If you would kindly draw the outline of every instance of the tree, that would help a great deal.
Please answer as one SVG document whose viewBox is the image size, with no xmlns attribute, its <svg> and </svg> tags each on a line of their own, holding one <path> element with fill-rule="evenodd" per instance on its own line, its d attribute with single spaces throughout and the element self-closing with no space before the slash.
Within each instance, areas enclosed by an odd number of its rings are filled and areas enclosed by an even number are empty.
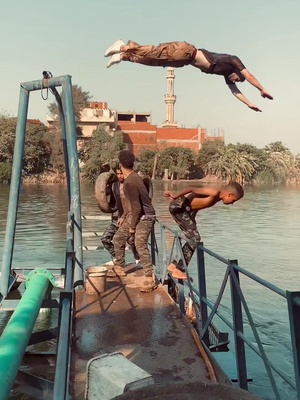
<svg viewBox="0 0 300 400">
<path fill-rule="evenodd" d="M 219 148 L 218 152 L 208 161 L 204 168 L 206 173 L 213 175 L 226 182 L 232 181 L 236 181 L 242 184 L 246 182 L 250 182 L 253 174 L 257 165 L 253 157 L 244 153 L 240 152 L 232 145 L 225 147 Z"/>
<path fill-rule="evenodd" d="M 273 142 L 263 148 L 264 162 L 260 164 L 260 167 L 256 177 L 257 182 L 261 183 L 274 184 L 283 183 L 290 179 L 294 179 L 296 171 L 295 158 L 287 147 L 283 145 L 281 141 L 276 141 L 278 142 Z"/>
<path fill-rule="evenodd" d="M 114 161 L 116 162 L 118 152 L 124 149 L 125 145 L 123 142 L 123 133 L 117 131 L 113 134 L 107 133 L 103 127 L 99 126 L 99 127 L 93 134 L 92 138 L 85 143 L 80 151 L 80 156 L 81 160 L 84 164 L 83 169 L 83 176 L 89 180 L 90 182 L 94 182 L 101 171 L 101 167 L 106 164 L 110 165 Z"/>
<path fill-rule="evenodd" d="M 48 131 L 45 136 L 45 140 L 48 142 L 50 150 L 49 161 L 49 165 L 54 171 L 58 173 L 62 173 L 65 172 L 65 163 L 63 147 L 62 135 L 61 130 L 57 127 L 55 127 L 55 128 Z"/>
<path fill-rule="evenodd" d="M 152 150 L 146 149 L 138 156 L 138 167 L 139 171 L 146 175 L 152 176 L 153 169 L 154 165 L 154 159 L 157 152 L 156 152 Z"/>
<path fill-rule="evenodd" d="M 0 162 L 7 162 L 12 164 L 14 151 L 15 133 L 16 132 L 17 118 L 10 116 L 6 114 L 1 114 L 0 117 Z"/>
<path fill-rule="evenodd" d="M 9 163 L 0 162 L 0 183 L 6 182 L 10 182 L 12 171 L 12 165 Z"/>
<path fill-rule="evenodd" d="M 26 128 L 25 146 L 24 150 L 23 167 L 26 172 L 33 172 L 35 173 L 42 172 L 49 161 L 49 157 L 51 152 L 49 145 L 46 138 L 47 127 L 39 121 L 35 122 L 28 121 Z M 17 119 L 8 115 L 0 115 L 0 161 L 12 165 L 13 159 Z"/>
<path fill-rule="evenodd" d="M 158 166 L 157 168 L 161 177 L 164 173 L 164 169 L 168 169 L 171 174 L 171 179 L 174 179 L 175 176 L 179 178 L 185 175 L 189 170 L 193 164 L 195 156 L 192 150 L 187 148 L 177 147 L 169 147 L 164 150 L 160 153 L 160 157 L 158 159 Z"/>
<path fill-rule="evenodd" d="M 290 150 L 285 146 L 283 144 L 281 141 L 275 141 L 277 142 L 273 142 L 266 146 L 265 145 L 264 151 L 268 153 L 273 152 L 285 152 Z"/>
<path fill-rule="evenodd" d="M 43 172 L 45 168 L 49 165 L 51 154 L 51 148 L 49 143 L 47 139 L 47 133 L 48 129 L 45 125 L 38 121 L 38 123 L 34 123 L 30 122 L 27 124 L 27 128 L 25 146 L 24 166 L 24 170 L 29 173 L 38 173 Z"/>
<path fill-rule="evenodd" d="M 87 92 L 83 91 L 81 87 L 77 85 L 72 85 L 73 102 L 75 119 L 78 120 L 80 119 L 80 114 L 82 110 L 88 106 L 89 102 L 89 100 L 93 97 Z M 54 117 L 59 115 L 58 107 L 56 102 L 53 102 L 49 104 L 48 108 L 50 115 Z"/>
<path fill-rule="evenodd" d="M 286 182 L 291 175 L 293 169 L 294 163 L 294 158 L 292 154 L 289 150 L 279 151 L 274 151 L 266 150 L 267 156 L 265 174 L 265 179 L 269 174 L 270 183 L 282 183 Z"/>
<path fill-rule="evenodd" d="M 201 149 L 200 149 L 198 154 L 196 157 L 196 163 L 202 168 L 206 167 L 205 166 L 211 159 L 214 155 L 219 153 L 219 151 L 225 147 L 224 142 L 220 140 L 216 140 L 212 141 L 205 141 L 202 145 Z"/>
</svg>

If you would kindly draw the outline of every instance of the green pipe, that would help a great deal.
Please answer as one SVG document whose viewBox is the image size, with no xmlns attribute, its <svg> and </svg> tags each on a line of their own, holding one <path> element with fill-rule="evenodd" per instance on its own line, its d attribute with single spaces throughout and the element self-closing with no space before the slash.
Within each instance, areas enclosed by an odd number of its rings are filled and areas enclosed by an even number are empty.
<svg viewBox="0 0 300 400">
<path fill-rule="evenodd" d="M 6 400 L 9 396 L 15 380 L 27 346 L 43 301 L 47 293 L 54 285 L 54 278 L 52 274 L 46 270 L 42 269 L 36 269 L 29 274 L 26 281 L 26 289 L 20 301 L 3 332 L 0 341 L 0 400 Z"/>
</svg>

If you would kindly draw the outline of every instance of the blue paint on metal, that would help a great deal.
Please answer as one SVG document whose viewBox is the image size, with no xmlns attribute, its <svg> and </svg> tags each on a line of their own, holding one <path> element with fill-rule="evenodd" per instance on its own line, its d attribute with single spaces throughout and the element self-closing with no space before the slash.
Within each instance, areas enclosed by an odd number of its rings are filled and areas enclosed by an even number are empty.
<svg viewBox="0 0 300 400">
<path fill-rule="evenodd" d="M 21 182 L 22 168 L 25 141 L 25 137 L 29 97 L 29 93 L 21 87 L 20 90 L 19 106 L 18 111 L 18 119 L 16 133 L 11 181 L 10 188 L 8 211 L 3 254 L 1 274 L 0 291 L 3 297 L 5 298 L 8 292 L 9 278 L 11 270 L 12 260 L 14 245 L 15 233 L 20 186 Z"/>
<path fill-rule="evenodd" d="M 231 261 L 224 258 L 204 247 L 202 242 L 197 244 L 198 266 L 198 277 L 199 291 L 191 286 L 190 282 L 184 285 L 189 289 L 188 296 L 194 299 L 193 292 L 198 296 L 202 314 L 200 320 L 197 315 L 197 309 L 198 305 L 194 306 L 196 312 L 198 327 L 202 341 L 205 334 L 206 334 L 214 316 L 217 315 L 233 331 L 235 340 L 236 350 L 236 359 L 239 378 L 239 385 L 247 389 L 247 375 L 246 362 L 244 348 L 244 342 L 262 359 L 272 388 L 276 399 L 281 399 L 273 373 L 275 372 L 288 384 L 297 391 L 297 399 L 300 399 L 300 379 L 299 375 L 300 361 L 300 292 L 296 292 L 289 300 L 289 294 L 283 290 L 240 267 L 236 261 Z M 239 283 L 239 276 L 240 272 L 244 275 L 279 295 L 288 299 L 290 316 L 291 331 L 295 368 L 295 379 L 296 383 L 268 359 L 257 330 L 253 319 Z M 215 302 L 210 301 L 207 297 L 206 290 L 204 257 L 204 253 L 209 255 L 223 263 L 227 266 L 222 284 L 219 293 Z M 171 232 L 174 236 L 174 240 L 171 252 L 167 254 L 165 242 L 161 245 L 163 256 L 163 264 L 173 257 L 176 250 L 174 247 L 180 245 L 180 241 L 175 239 L 179 238 L 194 244 L 192 240 L 187 240 L 182 233 L 172 230 L 163 223 L 161 223 L 161 238 L 166 239 L 165 231 Z M 230 277 L 232 292 L 232 309 L 234 320 L 234 325 L 218 310 L 225 288 Z M 256 342 L 256 346 L 248 339 L 243 335 L 242 305 L 245 312 L 254 336 Z M 182 299 L 180 294 L 179 303 L 180 310 L 182 308 Z M 206 310 L 207 306 L 212 310 L 209 316 Z M 183 256 L 181 248 L 179 250 L 180 256 Z M 188 280 L 189 278 L 188 268 L 186 269 Z M 180 291 L 183 285 L 179 285 L 178 290 Z M 186 267 L 183 257 L 184 268 Z"/>
<path fill-rule="evenodd" d="M 239 273 L 236 269 L 232 269 L 230 276 L 231 298 L 231 302 L 233 318 L 234 336 L 235 345 L 236 365 L 238 376 L 238 381 L 241 388 L 246 390 L 248 389 L 247 376 L 246 356 L 245 351 L 245 344 L 241 337 L 237 333 L 244 333 L 243 326 L 242 306 L 237 287 L 236 288 L 234 276 L 239 286 Z M 237 260 L 230 260 L 230 263 L 237 265 L 238 264 Z"/>
<path fill-rule="evenodd" d="M 161 242 L 160 240 L 161 248 L 161 253 L 162 253 L 161 257 L 163 265 L 163 270 L 161 274 L 162 283 L 164 282 L 167 275 L 167 265 L 169 264 L 166 258 L 166 244 L 165 231 L 164 227 L 162 223 L 160 223 L 160 236 Z"/>
<path fill-rule="evenodd" d="M 154 225 L 151 230 L 150 243 L 151 259 L 152 265 L 156 265 L 156 254 L 157 248 L 155 234 L 155 230 Z"/>
<path fill-rule="evenodd" d="M 287 300 L 288 306 L 291 336 L 292 347 L 294 363 L 294 368 L 296 381 L 297 395 L 297 399 L 300 400 L 300 301 L 299 303 L 300 296 L 300 292 L 291 292 L 287 291 Z"/>
<path fill-rule="evenodd" d="M 56 88 L 55 87 L 51 89 L 51 90 L 56 100 L 59 112 L 60 121 L 62 137 L 63 146 L 64 158 L 65 169 L 67 182 L 67 190 L 68 194 L 69 210 L 70 208 L 71 199 L 70 190 L 70 174 L 68 162 L 67 144 L 66 133 L 65 122 L 65 118 L 63 108 L 62 100 Z"/>
<path fill-rule="evenodd" d="M 56 364 L 54 384 L 53 394 L 53 398 L 57 400 L 65 400 L 67 395 L 69 396 L 69 378 L 70 366 L 71 344 L 71 333 L 72 325 L 71 321 L 72 317 L 71 310 L 72 312 L 72 305 L 73 299 L 72 292 L 62 292 L 60 296 L 60 302 L 61 306 L 59 330 Z"/>
<path fill-rule="evenodd" d="M 205 318 L 205 314 L 203 317 L 202 321 L 206 321 L 203 327 L 203 331 L 202 331 L 201 335 L 205 335 L 206 332 L 208 332 L 208 328 L 219 306 L 226 287 L 227 282 L 229 277 L 229 267 L 227 267 L 218 295 L 213 307 L 209 316 Z M 206 291 L 206 281 L 200 278 L 201 274 L 198 278 L 199 281 L 201 281 L 201 285 L 205 286 L 201 293 L 199 285 L 199 296 L 201 296 L 201 309 L 207 306 L 206 299 L 207 296 Z M 233 329 L 233 325 L 229 326 Z M 205 296 L 202 292 L 204 293 L 205 291 Z"/>
<path fill-rule="evenodd" d="M 197 245 L 197 257 L 198 279 L 198 285 L 200 296 L 199 294 L 200 305 L 201 321 L 201 325 L 200 334 L 201 338 L 207 347 L 209 344 L 209 338 L 208 329 L 204 329 L 205 322 L 208 318 L 207 305 L 203 302 L 202 298 L 207 298 L 206 287 L 205 261 L 203 249 L 201 247 L 202 243 Z"/>
<path fill-rule="evenodd" d="M 43 89 L 45 87 L 43 78 L 39 80 L 31 81 L 20 83 L 21 87 L 28 91 L 34 91 Z M 67 77 L 71 77 L 69 75 L 65 75 L 63 76 L 53 77 L 48 80 L 47 81 L 47 87 L 52 88 L 59 86 L 62 86 L 65 81 L 66 81 Z"/>
<path fill-rule="evenodd" d="M 17 127 L 7 223 L 0 288 L 3 297 L 7 296 L 10 275 L 13 251 L 22 166 L 24 150 L 29 97 L 29 91 L 39 90 L 46 86 L 50 88 L 57 101 L 60 117 L 67 177 L 69 207 L 65 272 L 65 291 L 61 292 L 60 317 L 60 324 L 55 379 L 53 391 L 55 399 L 66 400 L 69 396 L 68 384 L 69 380 L 71 344 L 73 292 L 74 286 L 83 284 L 82 254 L 81 213 L 79 172 L 75 119 L 74 115 L 71 76 L 65 76 L 23 83 L 21 84 Z M 28 276 L 26 282 L 26 291 L 16 308 L 12 319 L 3 332 L 0 343 L 13 349 L 17 354 L 9 354 L 10 363 L 8 373 L 1 372 L 0 383 L 0 398 L 7 398 L 11 388 L 31 334 L 35 320 L 47 291 L 49 284 L 54 285 L 54 277 L 47 270 L 33 270 Z M 6 357 L 8 353 L 0 351 L 0 370 L 6 368 L 7 361 Z M 62 86 L 63 100 L 64 106 L 55 86 Z M 15 335 L 16 325 L 22 334 Z M 13 341 L 18 341 L 18 345 L 10 346 Z M 75 275 L 73 268 L 76 260 Z M 21 319 L 22 312 L 26 313 Z M 26 328 L 26 332 L 21 331 Z"/>
<path fill-rule="evenodd" d="M 61 306 L 60 311 L 60 318 L 56 363 L 54 384 L 53 393 L 53 398 L 59 400 L 66 400 L 69 396 L 69 390 L 71 351 L 72 339 L 71 335 L 72 329 L 72 315 L 73 293 L 74 269 L 74 264 L 75 260 L 74 255 L 74 244 L 73 240 L 74 224 L 74 214 L 70 211 L 68 215 L 67 234 L 66 265 L 65 272 L 65 286 L 64 291 L 60 295 L 60 302 Z"/>
<path fill-rule="evenodd" d="M 275 285 L 261 278 L 250 272 L 238 265 L 234 266 L 235 270 L 236 269 L 244 275 L 248 277 L 254 281 L 269 289 L 275 293 L 285 298 L 286 298 L 286 292 Z M 223 263 L 229 266 L 231 265 L 228 259 L 227 259 L 208 249 L 203 246 L 201 246 L 204 252 L 209 255 Z M 180 237 L 187 242 L 188 242 L 192 243 L 193 241 L 188 239 L 184 236 L 182 232 L 178 232 L 175 230 L 170 228 L 163 223 L 162 224 L 162 228 L 170 232 L 175 236 L 177 233 L 179 237 Z"/>
<path fill-rule="evenodd" d="M 62 94 L 65 116 L 66 132 L 68 156 L 68 162 L 70 174 L 70 186 L 71 204 L 70 209 L 74 214 L 74 239 L 75 261 L 74 282 L 74 286 L 83 285 L 83 261 L 82 238 L 81 213 L 80 186 L 80 179 L 78 158 L 77 149 L 77 144 L 76 127 L 74 114 L 71 77 L 67 75 L 62 88 Z"/>
</svg>

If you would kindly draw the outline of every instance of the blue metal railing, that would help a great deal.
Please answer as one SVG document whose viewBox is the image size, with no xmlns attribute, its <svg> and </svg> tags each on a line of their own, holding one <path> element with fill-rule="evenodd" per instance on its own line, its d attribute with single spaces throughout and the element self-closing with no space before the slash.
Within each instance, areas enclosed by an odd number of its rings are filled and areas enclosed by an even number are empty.
<svg viewBox="0 0 300 400">
<path fill-rule="evenodd" d="M 65 266 L 65 279 L 64 290 L 60 294 L 60 303 L 59 330 L 57 342 L 57 352 L 55 374 L 53 392 L 53 398 L 59 400 L 65 400 L 69 398 L 70 367 L 71 357 L 72 335 L 72 328 L 74 292 L 73 288 L 74 278 L 75 253 L 74 248 L 74 214 L 70 212 L 68 216 L 67 233 L 67 244 Z"/>
<path fill-rule="evenodd" d="M 62 118 L 61 125 L 67 176 L 67 186 L 69 201 L 69 210 L 74 213 L 74 236 L 75 258 L 74 285 L 79 286 L 83 284 L 83 267 L 81 215 L 80 190 L 79 169 L 77 150 L 77 138 L 73 102 L 71 76 L 67 75 L 59 77 L 54 77 L 46 80 L 39 80 L 21 83 L 20 88 L 20 93 L 18 115 L 12 172 L 6 228 L 1 272 L 0 291 L 1 295 L 5 298 L 8 293 L 12 262 L 19 197 L 26 130 L 27 118 L 30 92 L 43 89 L 45 87 L 50 88 L 58 101 L 58 106 L 60 114 Z M 57 85 L 62 87 L 62 100 L 60 99 L 56 89 Z"/>
<path fill-rule="evenodd" d="M 48 87 L 56 98 L 60 115 L 68 193 L 69 211 L 67 231 L 67 244 L 65 268 L 65 285 L 64 290 L 60 292 L 59 314 L 57 342 L 57 352 L 54 383 L 47 382 L 48 387 L 53 389 L 53 395 L 56 400 L 69 400 L 69 381 L 71 350 L 72 318 L 74 291 L 74 287 L 83 285 L 83 263 L 80 190 L 79 168 L 77 150 L 77 138 L 73 102 L 71 75 L 64 76 L 21 83 L 20 92 L 18 117 L 9 200 L 2 264 L 0 286 L 0 301 L 7 297 L 13 283 L 11 278 L 13 253 L 21 179 L 29 99 L 30 92 Z M 41 380 L 37 377 L 30 377 L 25 373 L 19 373 L 20 380 L 24 379 L 34 387 L 34 382 Z M 24 352 L 33 328 L 32 323 L 28 328 L 27 335 L 23 341 Z M 34 299 L 37 314 L 40 308 L 42 299 Z M 62 97 L 57 93 L 56 86 L 62 86 Z M 22 360 L 17 359 L 14 365 L 14 372 Z M 37 340 L 47 340 L 40 336 Z M 49 340 L 49 332 L 45 334 Z M 24 297 L 26 298 L 26 291 Z"/>
<path fill-rule="evenodd" d="M 197 243 L 196 253 L 197 259 L 198 288 L 195 288 L 192 284 L 182 250 L 182 240 L 195 244 L 191 240 L 187 240 L 181 232 L 171 229 L 163 223 L 160 223 L 160 252 L 157 247 L 152 247 L 153 259 L 158 258 L 160 262 L 155 264 L 163 266 L 160 272 L 162 284 L 166 279 L 168 274 L 167 267 L 174 258 L 174 254 L 181 259 L 188 278 L 185 284 L 181 281 L 176 281 L 179 298 L 179 306 L 182 312 L 185 313 L 185 293 L 184 288 L 188 288 L 188 295 L 192 301 L 196 318 L 196 323 L 200 338 L 209 349 L 209 328 L 214 316 L 218 316 L 233 332 L 238 379 L 239 387 L 248 390 L 247 375 L 247 368 L 245 350 L 245 344 L 262 359 L 267 374 L 276 399 L 281 399 L 274 373 L 275 371 L 297 394 L 297 399 L 300 399 L 300 377 L 299 373 L 300 359 L 300 292 L 291 292 L 285 291 L 239 266 L 237 260 L 229 260 L 204 247 L 203 243 Z M 285 371 L 277 367 L 267 356 L 251 313 L 240 284 L 240 275 L 243 275 L 287 300 L 287 306 L 289 317 L 292 348 L 291 350 L 294 362 L 294 379 L 287 375 Z M 212 302 L 207 295 L 205 254 L 224 264 L 226 269 L 216 300 Z M 228 280 L 230 284 L 232 317 L 233 323 L 220 312 L 219 308 Z M 247 318 L 256 342 L 256 347 L 244 334 L 243 309 Z M 167 252 L 166 239 L 166 231 L 173 236 L 171 250 Z"/>
</svg>

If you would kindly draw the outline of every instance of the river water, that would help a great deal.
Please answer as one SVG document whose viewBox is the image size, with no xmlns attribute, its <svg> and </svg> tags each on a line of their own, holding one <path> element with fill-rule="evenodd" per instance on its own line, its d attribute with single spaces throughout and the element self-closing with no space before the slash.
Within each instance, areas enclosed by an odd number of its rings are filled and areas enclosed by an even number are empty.
<svg viewBox="0 0 300 400">
<path fill-rule="evenodd" d="M 237 259 L 240 266 L 286 290 L 295 291 L 299 290 L 298 274 L 300 261 L 300 188 L 246 188 L 246 193 L 243 199 L 231 206 L 219 204 L 198 214 L 197 219 L 200 232 L 205 246 L 228 259 Z M 13 263 L 15 267 L 30 268 L 34 267 L 53 268 L 60 268 L 64 265 L 66 228 L 67 204 L 66 186 L 62 185 L 23 185 L 21 189 Z M 285 300 L 247 278 L 242 277 L 241 281 L 244 294 L 267 354 L 275 364 L 280 365 L 288 375 L 293 376 L 293 365 L 291 355 L 291 344 L 287 309 Z M 248 372 L 254 382 L 250 387 L 251 391 L 267 399 L 275 398 L 270 389 L 265 371 L 261 361 L 252 351 L 247 352 Z M 178 191 L 187 186 L 187 183 L 175 184 L 163 182 L 154 182 L 155 193 L 153 203 L 157 211 L 158 218 L 175 227 L 172 219 L 168 212 L 168 202 L 163 197 L 163 191 L 167 189 Z M 215 300 L 225 272 L 223 265 L 206 256 L 208 295 L 210 299 Z M 2 255 L 8 203 L 9 189 L 8 185 L 0 185 L 0 261 Z M 95 202 L 93 185 L 84 184 L 81 186 L 82 208 L 82 215 L 99 215 Z M 107 252 L 101 251 L 84 252 L 85 267 L 110 260 Z M 87 220 L 82 223 L 85 231 L 102 231 L 107 222 Z M 291 389 L 278 378 L 275 373 L 275 378 L 278 382 L 282 399 L 292 399 L 297 398 Z M 230 294 L 227 287 L 220 309 L 230 320 Z M 36 326 L 52 326 L 54 318 L 41 314 Z M 245 335 L 255 342 L 254 336 L 245 316 Z M 83 239 L 86 245 L 100 245 L 99 238 Z M 195 275 L 196 258 L 189 267 L 191 276 Z M 2 312 L 0 322 L 1 328 L 9 316 Z M 221 330 L 228 331 L 228 327 L 216 320 Z"/>
</svg>

